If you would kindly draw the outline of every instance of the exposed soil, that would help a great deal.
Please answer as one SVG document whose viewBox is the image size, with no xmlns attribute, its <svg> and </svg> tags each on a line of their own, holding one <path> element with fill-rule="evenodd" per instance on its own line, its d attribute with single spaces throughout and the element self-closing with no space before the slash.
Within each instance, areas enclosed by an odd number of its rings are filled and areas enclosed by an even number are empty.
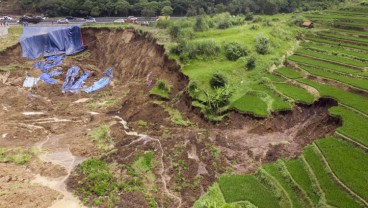
<svg viewBox="0 0 368 208">
<path fill-rule="evenodd" d="M 160 207 L 190 207 L 199 196 L 204 193 L 220 174 L 230 170 L 236 173 L 252 173 L 263 163 L 277 160 L 279 157 L 293 158 L 298 156 L 303 148 L 316 139 L 332 133 L 341 124 L 339 119 L 329 115 L 327 109 L 337 103 L 332 100 L 323 99 L 309 106 L 297 105 L 291 111 L 274 113 L 267 120 L 231 112 L 229 118 L 218 124 L 207 122 L 197 110 L 190 105 L 191 101 L 184 91 L 189 79 L 180 72 L 180 66 L 173 60 L 169 60 L 163 47 L 157 44 L 155 40 L 150 34 L 130 29 L 124 30 L 102 29 L 84 29 L 82 33 L 89 50 L 80 54 L 66 58 L 60 68 L 65 72 L 73 64 L 81 67 L 82 71 L 92 71 L 92 78 L 88 78 L 88 84 L 102 77 L 102 72 L 110 66 L 114 66 L 115 87 L 110 86 L 100 91 L 109 94 L 117 102 L 108 108 L 94 108 L 91 104 L 97 103 L 95 94 L 78 93 L 80 94 L 62 93 L 60 89 L 66 73 L 56 78 L 58 82 L 55 86 L 39 82 L 36 88 L 29 90 L 22 87 L 25 71 L 30 75 L 39 75 L 39 70 L 31 68 L 34 62 L 20 58 L 20 49 L 19 45 L 9 49 L 0 56 L 0 67 L 12 63 L 18 63 L 21 70 L 12 71 L 4 83 L 0 82 L 0 133 L 0 147 L 40 147 L 44 152 L 25 165 L 0 164 L 1 169 L 8 170 L 0 172 L 0 187 L 8 187 L 9 179 L 15 171 L 25 185 L 39 188 L 16 188 L 17 193 L 25 195 L 20 198 L 14 197 L 8 192 L 0 195 L 0 203 L 6 201 L 14 207 L 46 207 L 57 204 L 62 197 L 69 197 L 62 186 L 70 173 L 70 169 L 86 158 L 102 156 L 88 135 L 89 131 L 103 123 L 110 125 L 109 131 L 115 142 L 117 151 L 101 158 L 110 163 L 129 164 L 139 155 L 148 150 L 153 150 L 154 156 L 157 192 L 151 194 Z M 169 114 L 161 107 L 153 103 L 157 98 L 149 95 L 150 88 L 145 85 L 146 76 L 152 71 L 153 86 L 158 79 L 167 79 L 173 87 L 171 99 L 179 93 L 183 95 L 177 103 L 166 102 L 168 106 L 178 110 L 195 125 L 188 127 L 177 126 L 171 122 Z M 122 207 L 147 207 L 148 203 L 140 191 L 120 195 L 121 201 L 116 205 Z M 39 176 L 62 183 L 58 187 L 37 183 Z M 78 178 L 72 175 L 67 182 L 71 192 L 78 183 Z M 75 159 L 72 161 L 61 161 L 60 155 Z M 137 124 L 141 120 L 147 122 L 147 128 Z M 127 170 L 117 169 L 116 174 L 122 174 Z M 129 123 L 124 127 L 124 123 L 121 118 Z M 29 96 L 30 92 L 38 97 Z M 146 135 L 134 134 L 135 131 Z"/>
</svg>

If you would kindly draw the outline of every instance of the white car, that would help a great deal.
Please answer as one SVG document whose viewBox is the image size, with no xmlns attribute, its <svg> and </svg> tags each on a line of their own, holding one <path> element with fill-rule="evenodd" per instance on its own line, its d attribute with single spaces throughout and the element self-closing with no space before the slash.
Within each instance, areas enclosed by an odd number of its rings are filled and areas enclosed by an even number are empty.
<svg viewBox="0 0 368 208">
<path fill-rule="evenodd" d="M 0 18 L 0 20 L 4 21 L 2 20 L 9 20 L 7 21 L 12 20 L 13 20 L 13 18 L 8 16 L 4 16 Z"/>
<path fill-rule="evenodd" d="M 56 21 L 58 22 L 56 23 L 61 24 L 67 24 L 70 22 L 66 19 L 60 19 Z"/>
<path fill-rule="evenodd" d="M 90 19 L 86 19 L 86 23 L 96 23 L 96 19 L 94 18 L 88 18 Z"/>
<path fill-rule="evenodd" d="M 123 19 L 118 19 L 114 20 L 114 23 L 125 23 L 125 20 Z"/>
</svg>

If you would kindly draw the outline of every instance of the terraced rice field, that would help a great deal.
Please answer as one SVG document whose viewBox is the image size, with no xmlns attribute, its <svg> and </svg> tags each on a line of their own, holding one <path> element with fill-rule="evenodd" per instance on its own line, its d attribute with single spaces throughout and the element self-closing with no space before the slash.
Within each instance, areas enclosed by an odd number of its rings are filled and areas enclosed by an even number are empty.
<svg viewBox="0 0 368 208">
<path fill-rule="evenodd" d="M 274 70 L 273 74 L 278 76 L 282 79 L 270 77 L 275 89 L 284 96 L 301 103 L 311 103 L 316 99 L 306 90 L 299 86 L 308 86 L 318 91 L 319 97 L 335 99 L 339 105 L 329 109 L 330 114 L 341 118 L 342 124 L 333 135 L 318 140 L 305 148 L 301 156 L 297 158 L 280 160 L 274 163 L 262 165 L 255 174 L 244 176 L 229 176 L 221 178 L 220 190 L 226 195 L 230 193 L 241 196 L 229 200 L 225 196 L 225 203 L 232 204 L 237 201 L 247 201 L 258 207 L 264 207 L 264 201 L 269 201 L 268 207 L 323 207 L 327 206 L 338 207 L 368 207 L 368 109 L 368 30 L 363 31 L 368 25 L 367 6 L 356 6 L 340 11 L 328 11 L 316 14 L 309 13 L 307 17 L 319 23 L 331 19 L 335 20 L 334 26 L 327 27 L 328 31 L 317 33 L 313 36 L 307 36 L 299 49 L 292 56 L 288 57 L 289 66 Z M 267 196 L 261 201 L 256 200 L 260 194 Z M 248 190 L 250 185 L 254 193 L 250 194 L 244 190 Z M 349 28 L 341 27 L 341 25 L 354 26 Z M 271 196 L 276 196 L 277 204 L 275 200 Z"/>
</svg>

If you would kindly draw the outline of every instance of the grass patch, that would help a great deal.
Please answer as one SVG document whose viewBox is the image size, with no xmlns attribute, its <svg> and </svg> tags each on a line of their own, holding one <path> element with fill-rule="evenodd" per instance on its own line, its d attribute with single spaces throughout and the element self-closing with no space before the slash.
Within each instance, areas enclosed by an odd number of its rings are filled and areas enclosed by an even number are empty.
<svg viewBox="0 0 368 208">
<path fill-rule="evenodd" d="M 298 197 L 290 185 L 291 182 L 290 181 L 286 181 L 285 178 L 282 173 L 281 173 L 279 164 L 277 162 L 271 164 L 263 165 L 262 168 L 266 170 L 274 179 L 276 179 L 280 186 L 285 190 L 287 195 L 290 197 L 292 205 L 292 207 L 305 207 L 302 202 L 303 201 L 299 201 Z"/>
<path fill-rule="evenodd" d="M 237 101 L 233 102 L 232 107 L 242 113 L 247 113 L 252 114 L 256 116 L 262 117 L 266 117 L 270 114 L 269 113 L 267 109 L 268 107 L 267 105 L 259 96 L 251 94 L 247 94 L 245 95 L 239 99 Z"/>
<path fill-rule="evenodd" d="M 368 73 L 360 71 L 361 70 L 354 70 L 354 69 L 338 65 L 322 61 L 317 60 L 313 60 L 313 59 L 300 56 L 296 55 L 292 55 L 294 56 L 289 57 L 289 60 L 300 63 L 328 69 L 328 70 L 340 72 L 347 74 L 351 74 L 356 75 L 368 77 Z"/>
<path fill-rule="evenodd" d="M 315 153 L 313 148 L 314 147 L 310 146 L 305 149 L 303 154 L 306 159 L 308 163 L 311 167 L 319 182 L 325 194 L 327 201 L 327 203 L 333 206 L 340 207 L 347 207 L 351 208 L 356 207 L 363 207 L 359 203 L 354 200 L 350 195 L 342 190 L 329 176 L 327 172 L 324 167 L 320 157 Z"/>
<path fill-rule="evenodd" d="M 307 104 L 312 104 L 315 100 L 315 98 L 309 92 L 302 88 L 294 86 L 290 84 L 279 83 L 275 83 L 274 85 L 278 91 L 291 98 L 297 102 Z"/>
<path fill-rule="evenodd" d="M 307 172 L 305 169 L 301 160 L 287 160 L 289 161 L 285 161 L 285 163 L 290 174 L 297 184 L 305 191 L 308 196 L 312 201 L 314 205 L 317 205 L 319 201 L 320 197 L 316 189 L 317 189 L 309 177 Z"/>
<path fill-rule="evenodd" d="M 302 75 L 298 72 L 292 69 L 286 67 L 282 67 L 275 70 L 275 71 L 280 74 L 285 76 L 286 77 L 290 79 L 295 79 L 302 78 Z"/>
<path fill-rule="evenodd" d="M 368 90 L 368 80 L 365 79 L 355 78 L 350 77 L 341 75 L 320 69 L 315 68 L 306 66 L 300 66 L 302 69 L 313 75 L 323 77 L 329 79 L 335 80 L 346 84 L 355 87 L 365 90 Z"/>
<path fill-rule="evenodd" d="M 17 64 L 8 64 L 10 65 L 0 67 L 0 72 L 8 72 L 17 70 L 20 66 Z"/>
<path fill-rule="evenodd" d="M 171 122 L 177 125 L 179 125 L 187 127 L 193 124 L 189 119 L 184 119 L 179 110 L 168 107 L 164 102 L 160 101 L 155 101 L 154 103 L 160 106 L 169 114 Z"/>
<path fill-rule="evenodd" d="M 40 152 L 40 150 L 34 147 L 30 148 L 22 148 L 16 147 L 18 148 L 12 148 L 0 147 L 0 163 L 13 163 L 21 165 L 26 163 L 28 162 L 36 155 Z"/>
<path fill-rule="evenodd" d="M 347 92 L 338 88 L 323 84 L 318 83 L 310 80 L 304 79 L 302 79 L 298 80 L 304 84 L 309 85 L 317 89 L 322 97 L 324 97 L 333 98 L 342 103 L 358 110 L 366 114 L 368 114 L 368 100 L 365 98 L 359 95 L 353 93 Z"/>
<path fill-rule="evenodd" d="M 323 139 L 316 142 L 330 166 L 333 171 L 341 181 L 356 193 L 360 196 L 366 200 L 368 199 L 368 181 L 367 177 L 368 169 L 368 165 L 361 165 L 364 164 L 368 164 L 368 158 L 366 152 L 353 146 L 353 145 L 345 141 L 332 137 L 327 138 Z"/>
<path fill-rule="evenodd" d="M 103 91 L 93 95 L 92 99 L 87 104 L 89 108 L 94 109 L 107 109 L 117 107 L 119 104 L 119 102 L 117 98 L 113 95 L 111 91 Z"/>
<path fill-rule="evenodd" d="M 109 134 L 108 129 L 109 131 L 109 126 L 106 124 L 101 124 L 100 126 L 92 130 L 89 134 L 89 135 L 96 144 L 97 148 L 97 149 L 103 153 L 107 153 L 115 149 L 115 145 L 112 138 Z"/>
<path fill-rule="evenodd" d="M 150 90 L 150 94 L 159 96 L 160 97 L 167 99 L 170 97 L 171 87 L 171 85 L 165 80 L 158 80 L 155 86 Z"/>
<path fill-rule="evenodd" d="M 264 186 L 261 182 L 256 179 L 254 175 L 236 175 L 230 176 L 226 175 L 222 176 L 218 179 L 219 186 L 222 192 L 225 199 L 227 203 L 242 201 L 248 201 L 260 208 L 279 207 L 278 200 L 275 198 L 273 193 Z"/>
<path fill-rule="evenodd" d="M 324 53 L 320 53 L 308 50 L 300 49 L 295 53 L 298 54 L 306 55 L 310 56 L 328 60 L 336 62 L 354 66 L 361 67 L 367 67 L 368 65 L 367 63 L 359 61 L 353 59 L 340 57 L 333 55 L 329 55 Z"/>
<path fill-rule="evenodd" d="M 357 113 L 346 108 L 341 106 L 337 106 L 337 107 L 330 108 L 329 111 L 332 115 L 339 116 L 343 121 L 343 125 L 339 128 L 336 130 L 339 132 L 364 145 L 368 146 L 368 127 L 367 129 L 368 123 L 368 119 Z"/>
<path fill-rule="evenodd" d="M 353 50 L 332 45 L 325 45 L 309 43 L 304 43 L 300 45 L 307 49 L 319 51 L 324 53 L 328 53 L 328 54 L 354 57 L 366 60 L 368 60 L 367 55 L 363 52 L 361 52 Z"/>
</svg>

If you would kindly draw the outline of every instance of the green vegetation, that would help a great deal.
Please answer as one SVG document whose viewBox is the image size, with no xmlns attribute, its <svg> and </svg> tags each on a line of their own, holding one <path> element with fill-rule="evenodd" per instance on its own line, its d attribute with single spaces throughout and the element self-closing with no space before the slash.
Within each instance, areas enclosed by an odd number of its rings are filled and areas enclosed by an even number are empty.
<svg viewBox="0 0 368 208">
<path fill-rule="evenodd" d="M 108 129 L 109 131 L 109 126 L 106 124 L 101 124 L 100 126 L 92 130 L 89 134 L 89 135 L 96 144 L 97 145 L 97 149 L 103 153 L 111 153 L 111 152 L 116 150 L 114 144 L 115 146 L 113 139 L 109 134 Z"/>
<path fill-rule="evenodd" d="M 304 79 L 298 80 L 303 83 L 311 86 L 317 89 L 322 97 L 328 97 L 336 99 L 339 102 L 356 109 L 364 113 L 368 114 L 368 110 L 366 107 L 368 103 L 367 99 L 359 95 L 353 93 L 347 92 L 338 88 L 323 84 L 319 83 L 310 80 Z"/>
<path fill-rule="evenodd" d="M 169 98 L 171 90 L 171 85 L 165 80 L 158 80 L 154 87 L 150 90 L 150 94 L 159 96 L 160 97 L 167 99 Z"/>
<path fill-rule="evenodd" d="M 192 124 L 189 119 L 187 119 L 185 120 L 182 116 L 179 110 L 168 107 L 163 101 L 156 101 L 154 102 L 157 106 L 158 105 L 165 109 L 165 111 L 169 114 L 171 122 L 177 125 L 185 126 L 186 127 L 192 125 Z"/>
<path fill-rule="evenodd" d="M 88 101 L 88 107 L 92 109 L 107 109 L 116 107 L 119 105 L 119 101 L 117 99 L 112 93 L 111 91 L 103 91 L 93 95 L 91 100 Z"/>
<path fill-rule="evenodd" d="M 301 49 L 296 52 L 296 54 L 298 54 L 305 55 L 314 57 L 328 60 L 336 62 L 343 63 L 349 65 L 360 67 L 367 67 L 368 65 L 368 64 L 363 62 L 347 58 L 339 57 L 338 57 L 334 55 L 328 55 L 324 53 L 318 53 L 313 51 Z"/>
<path fill-rule="evenodd" d="M 232 106 L 235 109 L 241 112 L 246 113 L 254 114 L 256 116 L 265 117 L 267 116 L 269 112 L 267 110 L 268 106 L 267 105 L 258 95 L 251 94 L 247 94 L 245 95 L 233 103 Z"/>
<path fill-rule="evenodd" d="M 22 165 L 30 161 L 34 156 L 38 154 L 40 150 L 34 147 L 30 148 L 18 148 L 20 147 L 14 148 L 0 147 L 0 163 L 13 163 Z"/>
<path fill-rule="evenodd" d="M 300 103 L 311 104 L 315 101 L 315 98 L 308 92 L 305 89 L 288 84 L 284 83 L 275 83 L 274 85 L 278 91 L 287 96 Z"/>
<path fill-rule="evenodd" d="M 332 45 L 328 45 L 308 43 L 305 43 L 300 45 L 302 46 L 306 49 L 318 51 L 329 54 L 336 55 L 352 57 L 356 59 L 357 58 L 359 58 L 361 60 L 367 61 L 368 59 L 365 53 L 353 50 L 347 49 L 349 48 L 344 48 Z"/>
<path fill-rule="evenodd" d="M 363 207 L 357 202 L 333 181 L 333 179 L 329 177 L 328 172 L 326 172 L 325 168 L 321 160 L 311 145 L 304 150 L 304 156 L 311 167 L 318 180 L 318 181 L 322 188 L 327 200 L 327 203 L 338 207 Z"/>
<path fill-rule="evenodd" d="M 360 196 L 366 200 L 368 199 L 368 189 L 366 188 L 368 184 L 367 175 L 368 170 L 368 166 L 363 164 L 367 164 L 368 158 L 366 152 L 353 146 L 352 144 L 346 142 L 332 137 L 328 137 L 328 138 L 321 140 L 316 143 L 322 152 L 332 170 L 337 177 L 346 185 L 352 190 Z"/>
<path fill-rule="evenodd" d="M 311 41 L 319 43 L 323 43 L 338 46 L 345 47 L 354 49 L 358 49 L 367 51 L 368 49 L 368 47 L 366 46 L 362 46 L 358 44 L 360 43 L 355 44 L 343 42 L 341 42 L 334 40 L 326 39 L 322 37 L 313 37 L 308 36 L 306 39 Z"/>
<path fill-rule="evenodd" d="M 260 54 L 264 55 L 270 53 L 272 50 L 270 42 L 268 38 L 263 36 L 258 36 L 257 38 L 256 36 L 255 43 L 256 51 Z"/>
<path fill-rule="evenodd" d="M 280 74 L 281 74 L 290 79 L 295 79 L 302 78 L 301 74 L 298 72 L 290 68 L 284 67 L 282 67 L 275 70 L 275 71 Z"/>
<path fill-rule="evenodd" d="M 224 197 L 226 202 L 230 203 L 233 202 L 244 201 L 248 201 L 260 208 L 279 207 L 278 202 L 273 193 L 266 188 L 254 175 L 237 175 L 231 176 L 223 175 L 218 180 L 219 185 Z"/>
<path fill-rule="evenodd" d="M 365 117 L 360 114 L 359 114 L 344 107 L 340 106 L 329 109 L 329 111 L 332 115 L 339 116 L 343 121 L 343 125 L 339 128 L 336 130 L 339 132 L 364 145 L 368 146 L 368 139 L 367 137 L 368 133 L 368 129 L 366 128 L 368 124 L 368 118 Z"/>
<path fill-rule="evenodd" d="M 309 42 L 302 43 L 296 54 L 287 58 L 283 64 L 299 68 L 301 72 L 285 67 L 273 70 L 281 76 L 264 73 L 257 83 L 247 84 L 248 89 L 244 90 L 242 94 L 235 91 L 234 95 L 235 99 L 230 99 L 230 107 L 239 111 L 251 113 L 260 116 L 266 116 L 275 109 L 275 102 L 281 104 L 286 98 L 288 102 L 294 101 L 301 103 L 313 103 L 315 99 L 309 92 L 291 84 L 296 81 L 312 87 L 318 91 L 321 97 L 332 98 L 341 105 L 329 109 L 330 114 L 340 117 L 342 121 L 342 126 L 336 130 L 342 138 L 335 136 L 316 140 L 314 144 L 305 148 L 300 158 L 286 161 L 280 160 L 275 163 L 262 165 L 254 175 L 228 175 L 221 177 L 217 180 L 220 190 L 215 187 L 211 189 L 213 196 L 218 193 L 219 202 L 208 206 L 231 207 L 233 202 L 248 201 L 259 207 L 265 206 L 270 207 L 365 207 L 361 202 L 338 182 L 335 176 L 347 187 L 365 200 L 368 200 L 367 182 L 367 153 L 364 148 L 368 146 L 367 134 L 368 118 L 368 99 L 363 95 L 345 90 L 342 84 L 368 91 L 367 56 L 368 47 L 366 46 L 368 33 L 359 30 L 366 26 L 368 8 L 362 2 L 362 5 L 349 6 L 337 11 L 313 12 L 305 13 L 304 17 L 314 20 L 316 29 L 310 29 L 305 40 Z M 306 20 L 302 17 L 295 16 L 288 23 L 297 25 Z M 223 73 L 231 86 L 234 78 L 228 73 Z M 326 79 L 333 80 L 342 83 L 335 86 L 328 85 Z M 211 196 L 205 195 L 198 203 L 210 202 Z M 259 30 L 259 25 L 268 25 L 264 23 L 251 26 L 252 30 Z M 352 30 L 334 28 L 342 25 L 349 26 Z M 302 76 L 304 72 L 318 77 L 316 82 L 312 76 Z M 264 196 L 262 201 L 258 201 L 258 195 Z M 270 192 L 274 198 L 267 198 Z M 248 193 L 249 187 L 252 189 L 252 193 Z M 280 94 L 282 98 L 275 96 L 275 94 Z M 264 57 L 258 54 L 257 59 Z M 293 80 L 287 81 L 283 77 Z M 325 27 L 331 28 L 328 32 Z M 198 67 L 203 65 L 195 63 Z"/>
<path fill-rule="evenodd" d="M 301 189 L 305 191 L 308 197 L 310 198 L 314 205 L 317 205 L 320 199 L 319 193 L 318 193 L 317 189 L 308 175 L 309 175 L 304 166 L 303 167 L 303 163 L 300 159 L 298 160 L 291 160 L 285 161 L 285 163 L 287 167 L 287 169 L 291 176 L 300 187 Z"/>
<path fill-rule="evenodd" d="M 290 60 L 304 64 L 305 64 L 317 67 L 322 67 L 329 70 L 343 73 L 348 74 L 358 75 L 361 76 L 368 77 L 368 73 L 358 70 L 342 66 L 335 64 L 329 63 L 322 61 L 316 60 L 309 58 L 304 57 L 296 55 L 289 57 L 289 61 Z"/>
<path fill-rule="evenodd" d="M 276 180 L 280 187 L 281 188 L 286 191 L 286 193 L 290 199 L 291 201 L 292 207 L 305 207 L 305 206 L 302 201 L 302 199 L 297 199 L 299 198 L 294 191 L 291 186 L 292 181 L 287 181 L 289 180 L 285 177 L 287 173 L 283 172 L 281 172 L 281 170 L 280 165 L 282 168 L 282 162 L 280 161 L 277 162 L 272 164 L 264 165 L 262 168 L 264 169 Z"/>
<path fill-rule="evenodd" d="M 330 71 L 325 71 L 321 69 L 314 68 L 305 66 L 300 66 L 302 69 L 313 75 L 318 76 L 329 79 L 335 80 L 346 84 L 355 87 L 365 90 L 368 90 L 368 80 L 364 79 L 357 78 L 353 78 L 337 74 L 329 72 Z"/>
<path fill-rule="evenodd" d="M 78 180 L 78 182 L 73 185 L 77 195 L 83 198 L 83 203 L 90 206 L 105 207 L 116 207 L 116 204 L 120 202 L 120 195 L 124 193 L 135 192 L 142 192 L 144 195 L 148 203 L 150 208 L 157 207 L 157 203 L 152 196 L 152 192 L 156 190 L 155 182 L 156 178 L 151 169 L 154 167 L 153 158 L 153 152 L 149 151 L 138 156 L 132 163 L 125 167 L 128 171 L 126 175 L 121 176 L 113 174 L 112 170 L 108 164 L 102 160 L 92 159 L 85 160 L 75 171 L 72 175 L 72 180 Z"/>
<path fill-rule="evenodd" d="M 243 56 L 246 56 L 248 52 L 248 50 L 243 48 L 240 43 L 234 42 L 230 42 L 226 44 L 224 48 L 225 50 L 225 54 L 227 58 L 228 59 L 232 61 L 236 61 L 238 59 Z"/>
</svg>

